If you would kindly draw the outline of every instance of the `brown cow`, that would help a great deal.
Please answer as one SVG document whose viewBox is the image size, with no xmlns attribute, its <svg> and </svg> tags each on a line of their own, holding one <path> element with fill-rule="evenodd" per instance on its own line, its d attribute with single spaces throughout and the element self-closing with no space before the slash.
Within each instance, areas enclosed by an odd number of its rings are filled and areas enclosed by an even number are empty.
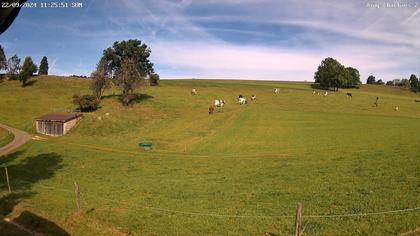
<svg viewBox="0 0 420 236">
<path fill-rule="evenodd" d="M 209 107 L 208 110 L 209 115 L 212 115 L 213 114 L 215 109 L 214 105 L 213 105 Z"/>
</svg>

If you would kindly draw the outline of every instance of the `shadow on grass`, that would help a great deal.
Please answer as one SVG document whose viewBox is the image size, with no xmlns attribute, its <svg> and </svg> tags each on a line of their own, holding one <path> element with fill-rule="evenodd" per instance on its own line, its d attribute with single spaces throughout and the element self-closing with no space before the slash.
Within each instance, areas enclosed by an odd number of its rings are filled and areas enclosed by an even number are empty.
<svg viewBox="0 0 420 236">
<path fill-rule="evenodd" d="M 65 236 L 69 236 L 70 234 L 54 223 L 50 221 L 28 211 L 24 211 L 16 218 L 10 222 L 4 221 L 0 221 L 0 229 L 1 235 L 8 235 L 12 236 L 19 235 L 37 235 L 41 234 L 44 235 Z"/>
<path fill-rule="evenodd" d="M 33 85 L 39 80 L 29 80 L 29 81 L 22 85 L 22 87 L 28 87 Z"/>
<path fill-rule="evenodd" d="M 311 83 L 311 88 L 319 90 L 333 91 L 337 91 L 335 89 L 326 87 L 322 87 L 322 86 L 316 83 L 312 84 Z"/>
<path fill-rule="evenodd" d="M 358 86 L 354 87 L 345 87 L 337 88 L 323 87 L 319 84 L 318 83 L 315 83 L 311 84 L 311 86 L 313 89 L 323 90 L 330 91 L 338 92 L 339 89 L 359 89 L 359 87 Z"/>
<path fill-rule="evenodd" d="M 20 162 L 11 164 L 13 162 L 25 152 L 19 151 L 0 157 L 0 163 L 2 167 L 6 167 L 7 166 L 12 193 L 4 195 L 0 198 L 0 216 L 2 219 L 12 212 L 15 206 L 25 199 L 29 198 L 35 194 L 31 189 L 37 182 L 54 177 L 56 171 L 62 168 L 62 157 L 56 153 L 46 153 L 27 157 Z M 31 235 L 31 234 L 22 229 L 29 229 L 41 233 L 49 235 L 69 235 L 68 233 L 49 220 L 45 219 L 30 212 L 24 210 L 19 217 L 10 222 L 4 221 L 4 220 L 0 222 L 0 231 L 4 236 L 4 232 L 10 232 L 10 235 Z M 0 178 L 0 189 L 7 191 L 7 186 L 3 168 L 1 171 L 2 178 Z"/>
<path fill-rule="evenodd" d="M 130 100 L 129 104 L 134 104 L 154 98 L 153 96 L 146 94 L 134 93 L 133 96 Z M 102 96 L 102 99 L 108 99 L 117 98 L 120 102 L 123 96 L 120 94 L 112 94 L 110 95 Z"/>
<path fill-rule="evenodd" d="M 15 152 L 7 155 L 1 156 L 0 157 L 0 167 L 3 167 L 1 168 L 7 167 L 7 164 L 10 163 L 24 153 L 23 151 L 17 151 Z"/>
</svg>

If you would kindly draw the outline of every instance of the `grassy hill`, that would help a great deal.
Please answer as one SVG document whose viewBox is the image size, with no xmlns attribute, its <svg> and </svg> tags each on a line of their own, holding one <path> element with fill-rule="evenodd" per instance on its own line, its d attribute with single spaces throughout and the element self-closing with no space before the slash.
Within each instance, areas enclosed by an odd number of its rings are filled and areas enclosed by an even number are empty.
<svg viewBox="0 0 420 236">
<path fill-rule="evenodd" d="M 387 211 L 420 206 L 419 194 L 420 140 L 420 104 L 413 101 L 420 96 L 401 88 L 365 85 L 358 89 L 349 90 L 353 95 L 353 100 L 345 97 L 346 89 L 326 96 L 312 94 L 310 83 L 254 81 L 191 80 L 164 80 L 159 87 L 148 87 L 140 91 L 144 95 L 140 103 L 124 108 L 118 101 L 118 89 L 108 90 L 100 110 L 86 114 L 80 124 L 64 137 L 33 140 L 12 154 L 0 158 L 0 166 L 8 166 L 15 194 L 9 195 L 4 181 L 0 182 L 1 203 L 0 214 L 16 217 L 25 210 L 53 221 L 69 233 L 79 235 L 111 234 L 178 235 L 262 235 L 268 230 L 290 235 L 293 231 L 293 217 L 267 218 L 249 217 L 237 218 L 227 217 L 232 215 L 255 216 L 293 216 L 297 202 L 304 204 L 304 215 L 332 215 Z M 8 81 L 0 84 L 0 122 L 34 133 L 34 117 L 53 111 L 68 111 L 76 108 L 71 103 L 72 95 L 88 93 L 88 80 L 49 76 L 39 77 L 33 86 L 22 88 L 18 82 Z M 419 211 L 405 214 L 389 214 L 361 217 L 303 218 L 303 225 L 306 235 L 391 235 L 412 230 L 420 225 Z M 209 117 L 206 110 L 216 98 L 226 99 L 226 107 Z M 81 186 L 82 214 L 75 214 L 74 181 Z M 251 94 L 257 94 L 257 100 L 242 107 L 236 103 L 239 93 L 250 99 Z M 138 143 L 143 141 L 153 142 L 155 150 L 147 152 L 139 150 Z M 192 88 L 198 88 L 199 96 L 189 95 Z M 372 107 L 376 97 L 380 98 L 378 107 Z M 272 92 L 276 87 L 281 89 L 279 95 Z M 393 110 L 394 106 L 399 106 L 399 112 Z"/>
</svg>

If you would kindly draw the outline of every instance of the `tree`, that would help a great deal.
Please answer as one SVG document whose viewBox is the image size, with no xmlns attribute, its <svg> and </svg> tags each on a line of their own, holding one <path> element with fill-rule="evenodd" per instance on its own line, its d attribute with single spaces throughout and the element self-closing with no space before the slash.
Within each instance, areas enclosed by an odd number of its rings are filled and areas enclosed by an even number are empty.
<svg viewBox="0 0 420 236">
<path fill-rule="evenodd" d="M 408 87 L 410 87 L 410 81 L 408 79 L 404 78 L 402 79 L 401 80 L 399 86 Z"/>
<path fill-rule="evenodd" d="M 98 103 L 100 103 L 103 94 L 106 88 L 108 88 L 110 83 L 109 82 L 110 77 L 108 73 L 109 70 L 106 61 L 101 59 L 99 63 L 97 65 L 96 69 L 91 75 L 92 80 L 90 85 L 90 89 L 93 91 L 94 95 L 95 96 Z"/>
<path fill-rule="evenodd" d="M 3 47 L 0 44 L 0 70 L 6 70 L 7 68 L 7 61 L 4 51 Z"/>
<path fill-rule="evenodd" d="M 347 67 L 346 69 L 348 73 L 349 74 L 345 76 L 346 81 L 345 79 L 343 86 L 347 88 L 353 88 L 359 86 L 361 83 L 360 78 L 360 74 L 358 70 L 354 68 L 350 67 Z"/>
<path fill-rule="evenodd" d="M 350 75 L 343 65 L 342 65 L 336 60 L 332 58 L 325 58 L 321 63 L 321 65 L 319 65 L 318 69 L 315 73 L 315 81 L 317 84 L 318 82 L 321 87 L 330 88 L 337 90 L 345 84 L 345 81 L 349 80 Z"/>
<path fill-rule="evenodd" d="M 367 78 L 367 80 L 366 84 L 375 84 L 376 82 L 376 80 L 375 76 L 371 75 Z"/>
<path fill-rule="evenodd" d="M 149 57 L 151 53 L 151 49 L 147 45 L 136 39 L 129 39 L 131 40 L 123 41 L 119 42 L 119 41 L 114 42 L 113 46 L 104 50 L 103 55 L 101 60 L 104 60 L 108 66 L 108 72 L 114 79 L 118 73 L 122 66 L 122 62 L 125 60 L 130 60 L 135 65 L 136 69 L 140 76 L 145 77 L 154 73 L 153 64 L 149 61 Z"/>
<path fill-rule="evenodd" d="M 18 79 L 18 75 L 20 71 L 21 67 L 20 65 L 20 61 L 21 61 L 16 54 L 12 56 L 12 57 L 8 59 L 7 64 L 7 74 L 9 78 L 9 79 L 14 80 Z"/>
<path fill-rule="evenodd" d="M 125 59 L 121 62 L 121 66 L 117 73 L 116 78 L 118 86 L 122 89 L 122 93 L 121 100 L 123 104 L 127 106 L 135 97 L 136 99 L 135 89 L 143 82 L 144 78 L 138 70 L 138 66 L 135 61 L 136 60 L 130 59 Z"/>
<path fill-rule="evenodd" d="M 384 85 L 385 83 L 380 79 L 375 83 L 379 85 Z"/>
<path fill-rule="evenodd" d="M 26 57 L 23 64 L 22 68 L 19 74 L 19 79 L 22 83 L 22 86 L 26 86 L 29 79 L 33 74 L 37 72 L 38 68 L 37 67 L 33 62 L 32 58 L 30 57 Z"/>
<path fill-rule="evenodd" d="M 412 74 L 410 77 L 409 81 L 410 83 L 410 87 L 412 91 L 416 92 L 420 91 L 420 86 L 418 78 L 417 79 L 416 75 Z"/>
<path fill-rule="evenodd" d="M 48 69 L 49 69 L 47 57 L 45 56 L 44 56 L 41 61 L 40 64 L 39 68 L 38 75 L 48 75 Z"/>
<path fill-rule="evenodd" d="M 159 84 L 160 76 L 156 73 L 154 73 L 150 75 L 149 81 L 151 86 L 157 86 Z"/>
</svg>

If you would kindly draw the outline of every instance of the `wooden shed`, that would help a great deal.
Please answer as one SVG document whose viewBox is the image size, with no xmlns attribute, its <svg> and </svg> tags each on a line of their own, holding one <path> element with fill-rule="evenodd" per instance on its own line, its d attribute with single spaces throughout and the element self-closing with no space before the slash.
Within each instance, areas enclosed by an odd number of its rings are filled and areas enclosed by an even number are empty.
<svg viewBox="0 0 420 236">
<path fill-rule="evenodd" d="M 82 113 L 49 113 L 49 114 L 36 118 L 36 128 L 37 132 L 43 134 L 53 136 L 60 136 L 64 135 L 72 128 L 73 128 L 82 117 Z"/>
</svg>

